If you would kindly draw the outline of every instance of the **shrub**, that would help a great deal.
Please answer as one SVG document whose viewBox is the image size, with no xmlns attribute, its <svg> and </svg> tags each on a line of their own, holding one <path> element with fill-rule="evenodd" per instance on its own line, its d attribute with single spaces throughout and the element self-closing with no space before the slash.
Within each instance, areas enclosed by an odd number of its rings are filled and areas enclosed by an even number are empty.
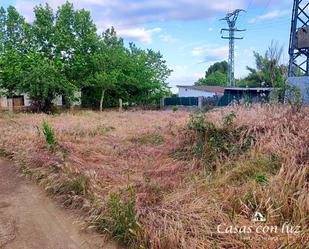
<svg viewBox="0 0 309 249">
<path fill-rule="evenodd" d="M 164 141 L 163 137 L 159 134 L 155 133 L 151 133 L 147 134 L 144 134 L 141 136 L 137 138 L 133 138 L 132 141 L 132 142 L 144 145 L 159 145 L 163 143 Z"/>
<path fill-rule="evenodd" d="M 173 112 L 177 112 L 178 111 L 178 107 L 176 106 L 175 105 L 172 109 Z"/>
<path fill-rule="evenodd" d="M 221 128 L 216 126 L 215 124 L 206 120 L 204 114 L 198 114 L 192 115 L 188 127 L 189 131 L 186 135 L 185 139 L 190 140 L 186 142 L 189 146 L 189 149 L 193 154 L 199 158 L 207 161 L 213 163 L 217 159 L 223 159 L 229 156 L 236 155 L 240 152 L 246 150 L 253 144 L 254 140 L 253 136 L 248 135 L 244 136 L 247 127 L 235 127 L 237 128 L 231 126 L 236 115 L 233 112 L 224 118 L 224 127 Z"/>
<path fill-rule="evenodd" d="M 54 131 L 50 125 L 49 125 L 47 121 L 44 121 L 43 124 L 43 133 L 45 137 L 45 140 L 48 145 L 54 145 L 56 144 L 56 140 Z"/>
<path fill-rule="evenodd" d="M 135 190 L 131 187 L 129 187 L 126 192 L 130 195 L 126 198 L 122 198 L 121 193 L 113 193 L 111 194 L 107 204 L 107 211 L 106 216 L 97 220 L 96 223 L 100 231 L 107 231 L 112 234 L 113 238 L 125 244 L 130 245 L 136 243 L 137 237 L 141 230 L 141 225 L 136 221 L 135 214 Z"/>
<path fill-rule="evenodd" d="M 299 112 L 303 105 L 303 100 L 302 96 L 301 91 L 298 87 L 292 86 L 287 86 L 286 89 L 286 101 L 291 107 L 293 113 L 295 113 Z"/>
<path fill-rule="evenodd" d="M 87 191 L 88 185 L 87 179 L 83 176 L 77 176 L 79 177 L 75 178 L 71 184 L 71 188 L 74 193 L 74 194 L 79 195 L 85 195 Z"/>
<path fill-rule="evenodd" d="M 224 116 L 223 120 L 223 124 L 226 126 L 229 126 L 233 124 L 235 119 L 236 119 L 237 116 L 235 112 L 233 111 L 230 112 L 230 113 L 225 116 Z"/>
</svg>

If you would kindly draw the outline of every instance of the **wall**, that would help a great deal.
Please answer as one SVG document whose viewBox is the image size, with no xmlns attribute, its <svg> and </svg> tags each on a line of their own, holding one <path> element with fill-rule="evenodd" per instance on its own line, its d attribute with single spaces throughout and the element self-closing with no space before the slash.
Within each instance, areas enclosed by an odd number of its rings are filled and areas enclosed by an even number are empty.
<svg viewBox="0 0 309 249">
<path fill-rule="evenodd" d="M 300 89 L 300 91 L 301 91 L 304 103 L 309 104 L 309 76 L 304 76 L 302 77 L 289 77 L 288 82 L 289 85 L 294 86 Z"/>
<path fill-rule="evenodd" d="M 6 96 L 0 96 L 0 107 L 2 108 L 6 108 L 12 105 Z M 31 100 L 29 98 L 28 94 L 21 94 L 21 96 L 24 96 L 24 106 L 26 107 L 30 107 L 31 105 Z M 54 105 L 57 106 L 62 106 L 62 96 L 56 96 L 56 97 L 53 101 Z"/>
<path fill-rule="evenodd" d="M 179 97 L 211 97 L 215 96 L 215 93 L 208 92 L 204 91 L 196 90 L 187 88 L 179 87 Z"/>
<path fill-rule="evenodd" d="M 0 94 L 0 108 L 7 108 L 8 107 L 7 98 L 5 96 L 1 96 Z"/>
</svg>

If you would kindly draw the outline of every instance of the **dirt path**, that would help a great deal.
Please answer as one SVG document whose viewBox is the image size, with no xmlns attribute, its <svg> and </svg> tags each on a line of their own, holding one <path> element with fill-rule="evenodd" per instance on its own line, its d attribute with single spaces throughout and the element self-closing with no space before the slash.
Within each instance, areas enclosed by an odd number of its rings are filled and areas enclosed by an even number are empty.
<svg viewBox="0 0 309 249">
<path fill-rule="evenodd" d="M 62 209 L 56 206 L 46 194 L 42 191 L 36 185 L 20 176 L 11 162 L 0 159 L 0 249 L 99 249 L 116 249 L 117 247 L 112 243 L 105 244 L 103 239 L 96 234 L 87 234 L 80 232 L 80 228 L 76 222 L 76 217 L 68 211 Z"/>
</svg>

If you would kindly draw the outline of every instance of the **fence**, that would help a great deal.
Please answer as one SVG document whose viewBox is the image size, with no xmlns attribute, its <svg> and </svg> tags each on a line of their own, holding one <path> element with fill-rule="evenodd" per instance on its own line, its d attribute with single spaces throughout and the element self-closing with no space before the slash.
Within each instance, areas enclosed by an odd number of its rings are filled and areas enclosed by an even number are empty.
<svg viewBox="0 0 309 249">
<path fill-rule="evenodd" d="M 163 103 L 165 107 L 172 106 L 177 106 L 192 107 L 196 107 L 206 109 L 210 109 L 218 105 L 220 98 L 221 97 L 215 96 L 213 97 L 173 97 L 165 98 L 163 102 Z"/>
<path fill-rule="evenodd" d="M 164 106 L 198 106 L 198 97 L 169 97 L 164 99 Z"/>
</svg>

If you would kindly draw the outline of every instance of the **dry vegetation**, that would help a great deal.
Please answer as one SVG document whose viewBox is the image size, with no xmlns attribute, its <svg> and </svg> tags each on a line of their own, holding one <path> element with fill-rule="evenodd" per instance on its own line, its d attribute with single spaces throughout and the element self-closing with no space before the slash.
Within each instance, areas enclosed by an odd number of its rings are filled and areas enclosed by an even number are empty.
<svg viewBox="0 0 309 249">
<path fill-rule="evenodd" d="M 304 108 L 297 112 L 288 106 L 233 107 L 191 116 L 185 112 L 108 112 L 101 114 L 90 112 L 84 112 L 51 116 L 26 114 L 0 114 L 0 153 L 11 157 L 20 165 L 23 172 L 31 176 L 48 191 L 56 196 L 68 207 L 82 209 L 87 215 L 89 224 L 123 242 L 137 248 L 191 248 L 308 248 L 309 198 L 309 125 L 308 108 Z M 221 234 L 217 232 L 217 226 L 222 224 L 240 227 L 261 225 L 252 221 L 252 217 L 257 210 L 267 216 L 267 221 L 262 225 L 281 226 L 286 222 L 294 226 L 301 225 L 301 232 L 289 236 L 285 234 L 229 233 Z M 41 131 L 45 120 L 44 132 Z"/>
</svg>

